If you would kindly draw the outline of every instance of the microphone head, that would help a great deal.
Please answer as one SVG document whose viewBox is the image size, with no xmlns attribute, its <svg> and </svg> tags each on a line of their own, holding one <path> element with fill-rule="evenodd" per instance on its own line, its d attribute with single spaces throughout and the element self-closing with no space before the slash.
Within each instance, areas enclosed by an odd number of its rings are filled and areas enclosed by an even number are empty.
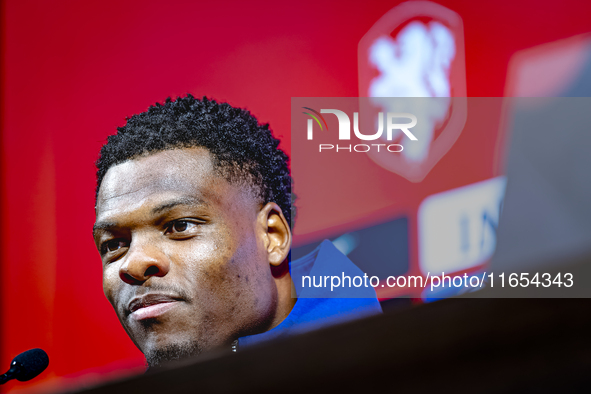
<svg viewBox="0 0 591 394">
<path fill-rule="evenodd" d="M 35 348 L 24 352 L 18 355 L 13 359 L 13 363 L 19 363 L 21 367 L 15 378 L 20 381 L 27 381 L 34 378 L 46 369 L 49 363 L 49 359 L 47 354 L 43 349 Z"/>
</svg>

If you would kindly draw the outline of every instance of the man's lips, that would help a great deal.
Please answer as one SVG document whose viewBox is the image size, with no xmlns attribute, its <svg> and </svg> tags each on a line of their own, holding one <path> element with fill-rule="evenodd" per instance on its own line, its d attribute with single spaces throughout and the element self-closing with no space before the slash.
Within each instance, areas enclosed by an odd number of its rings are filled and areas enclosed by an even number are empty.
<svg viewBox="0 0 591 394">
<path fill-rule="evenodd" d="M 141 320 L 158 317 L 173 308 L 177 306 L 182 299 L 180 298 L 164 294 L 153 293 L 151 294 L 147 294 L 140 297 L 136 297 L 131 300 L 128 306 L 129 316 L 134 320 Z"/>
</svg>

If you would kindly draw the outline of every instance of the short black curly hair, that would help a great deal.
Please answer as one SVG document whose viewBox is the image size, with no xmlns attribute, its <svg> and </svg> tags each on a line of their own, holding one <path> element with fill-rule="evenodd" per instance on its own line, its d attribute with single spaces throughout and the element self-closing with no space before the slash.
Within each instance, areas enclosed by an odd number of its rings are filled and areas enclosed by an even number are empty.
<svg viewBox="0 0 591 394">
<path fill-rule="evenodd" d="M 109 136 L 106 143 L 101 149 L 99 158 L 96 163 L 97 171 L 96 197 L 105 174 L 113 166 L 144 155 L 171 149 L 194 147 L 204 147 L 213 155 L 214 165 L 229 182 L 248 182 L 263 203 L 274 202 L 279 205 L 290 226 L 295 215 L 291 191 L 292 181 L 288 165 L 289 158 L 278 146 L 280 141 L 273 137 L 268 124 L 259 124 L 258 120 L 246 110 L 233 107 L 226 103 L 218 103 L 205 97 L 198 99 L 189 94 L 173 101 L 169 96 L 163 104 L 158 103 L 149 107 L 147 111 L 128 118 L 125 126 L 117 128 L 117 134 Z"/>
</svg>

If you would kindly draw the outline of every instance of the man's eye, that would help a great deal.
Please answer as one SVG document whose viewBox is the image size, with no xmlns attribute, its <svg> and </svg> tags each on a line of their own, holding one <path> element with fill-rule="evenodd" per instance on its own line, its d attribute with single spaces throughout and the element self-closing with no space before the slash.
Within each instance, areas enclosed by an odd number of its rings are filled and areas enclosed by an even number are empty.
<svg viewBox="0 0 591 394">
<path fill-rule="evenodd" d="M 128 246 L 128 242 L 126 240 L 122 239 L 113 239 L 108 241 L 103 244 L 103 253 L 116 251 L 117 250 Z"/>
<path fill-rule="evenodd" d="M 166 231 L 167 234 L 172 234 L 185 232 L 185 231 L 189 230 L 196 225 L 195 223 L 185 220 L 177 220 L 179 221 L 175 221 L 170 224 Z"/>
</svg>

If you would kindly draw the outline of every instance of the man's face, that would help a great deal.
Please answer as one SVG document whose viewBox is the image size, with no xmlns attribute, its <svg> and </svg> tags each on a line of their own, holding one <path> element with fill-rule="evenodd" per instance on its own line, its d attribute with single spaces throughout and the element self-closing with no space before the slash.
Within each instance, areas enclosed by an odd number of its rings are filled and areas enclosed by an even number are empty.
<svg viewBox="0 0 591 394">
<path fill-rule="evenodd" d="M 277 307 L 277 289 L 269 266 L 260 216 L 261 205 L 248 188 L 228 182 L 216 172 L 209 152 L 203 148 L 186 148 L 159 152 L 114 166 L 108 170 L 98 193 L 94 239 L 102 259 L 104 293 L 114 308 L 125 330 L 148 359 L 156 363 L 168 353 L 184 355 L 193 354 L 227 344 L 235 338 L 269 329 Z"/>
</svg>

